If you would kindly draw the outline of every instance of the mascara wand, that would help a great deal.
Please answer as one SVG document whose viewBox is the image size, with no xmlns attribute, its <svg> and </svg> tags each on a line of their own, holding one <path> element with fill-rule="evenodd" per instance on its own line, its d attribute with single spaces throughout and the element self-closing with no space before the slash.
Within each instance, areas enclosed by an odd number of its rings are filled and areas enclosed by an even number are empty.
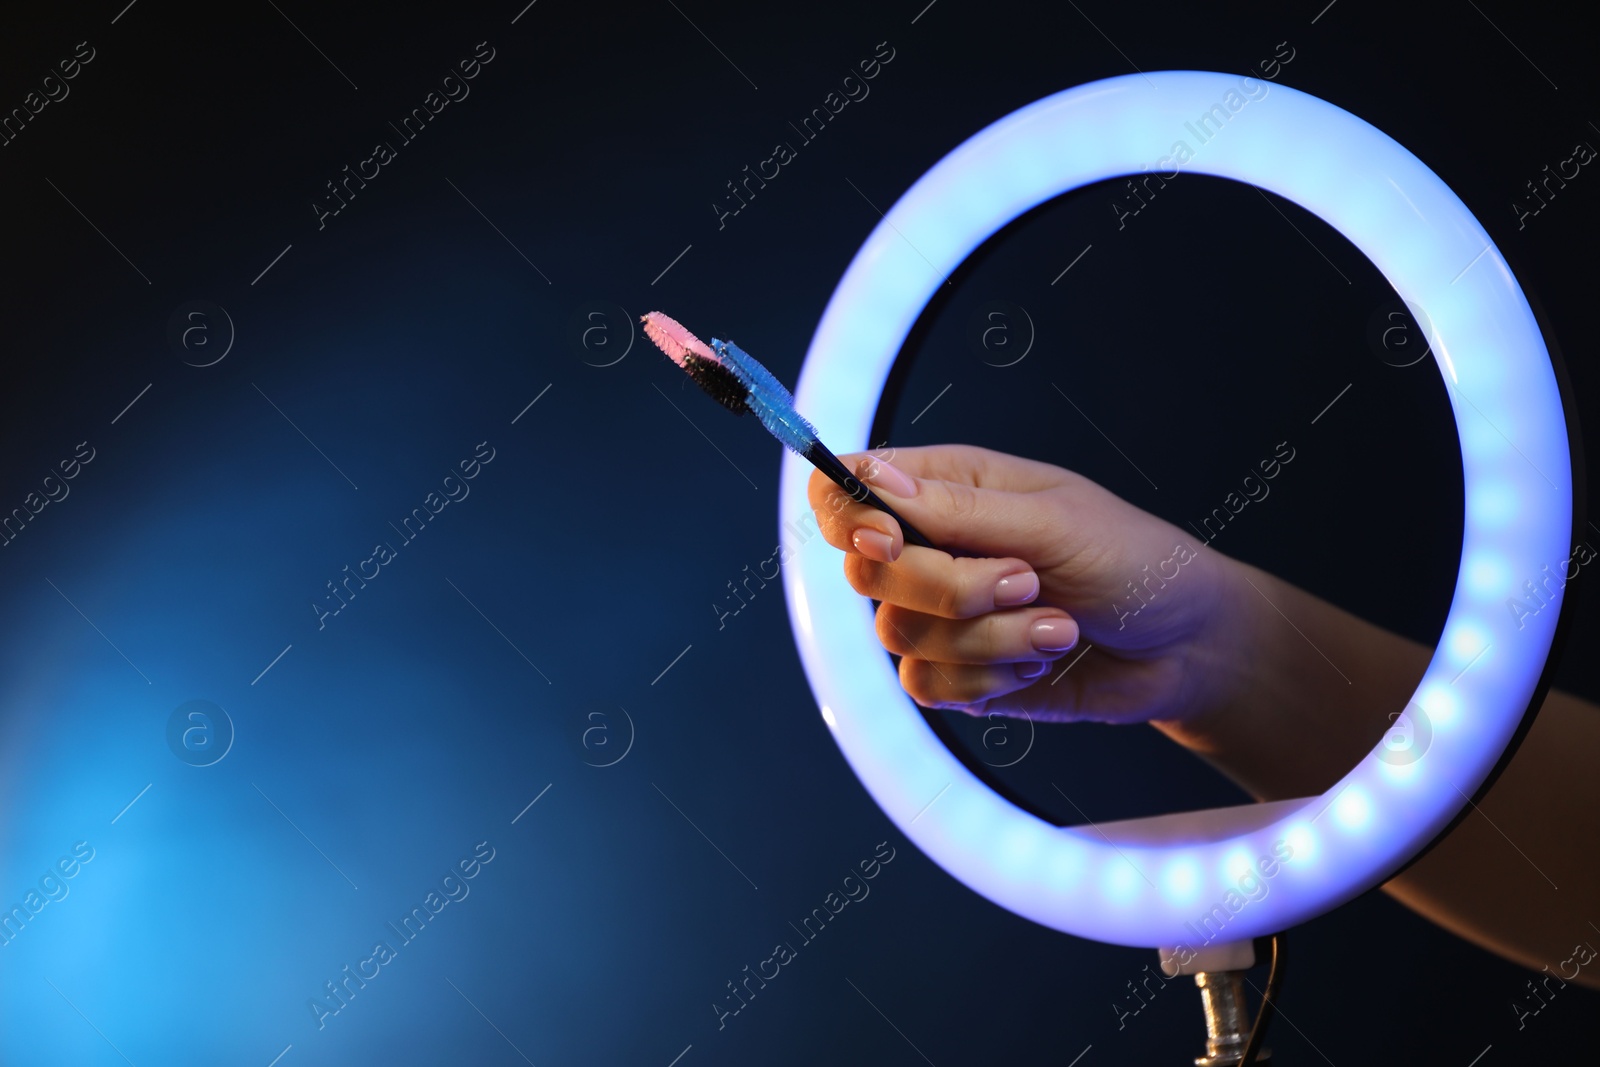
<svg viewBox="0 0 1600 1067">
<path fill-rule="evenodd" d="M 898 521 L 906 543 L 930 548 L 937 547 L 866 486 L 820 441 L 814 427 L 795 410 L 793 396 L 761 363 L 730 341 L 712 339 L 709 347 L 668 315 L 655 311 L 642 317 L 644 333 L 711 397 L 736 414 L 753 413 L 778 441 L 809 462 L 836 483 L 851 499 L 878 509 Z"/>
</svg>

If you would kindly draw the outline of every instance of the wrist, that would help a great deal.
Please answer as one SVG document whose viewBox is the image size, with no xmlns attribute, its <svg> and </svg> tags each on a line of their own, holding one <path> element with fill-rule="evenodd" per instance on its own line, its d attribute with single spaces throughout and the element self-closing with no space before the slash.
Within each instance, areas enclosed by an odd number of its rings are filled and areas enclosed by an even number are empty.
<svg viewBox="0 0 1600 1067">
<path fill-rule="evenodd" d="M 1219 556 L 1225 576 L 1224 594 L 1230 606 L 1217 614 L 1228 622 L 1216 628 L 1214 651 L 1221 684 L 1211 704 L 1179 723 L 1157 724 L 1173 739 L 1191 749 L 1259 799 L 1268 800 L 1312 795 L 1330 788 L 1378 744 L 1422 676 L 1431 657 L 1431 649 L 1380 628 L 1255 567 Z"/>
<path fill-rule="evenodd" d="M 1254 793 L 1263 768 L 1270 765 L 1284 741 L 1283 704 L 1272 696 L 1283 691 L 1282 669 L 1291 658 L 1281 644 L 1282 619 L 1274 627 L 1264 614 L 1275 614 L 1268 598 L 1277 599 L 1276 578 L 1213 550 L 1204 553 L 1212 573 L 1212 606 L 1201 634 L 1197 637 L 1192 672 L 1206 683 L 1183 715 L 1151 722 L 1167 736 L 1197 754 Z"/>
</svg>

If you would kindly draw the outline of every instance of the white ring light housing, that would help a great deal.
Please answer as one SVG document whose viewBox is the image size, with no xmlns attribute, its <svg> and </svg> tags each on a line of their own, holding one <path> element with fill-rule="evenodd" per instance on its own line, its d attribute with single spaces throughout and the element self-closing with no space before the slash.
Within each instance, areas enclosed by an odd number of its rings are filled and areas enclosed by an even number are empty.
<svg viewBox="0 0 1600 1067">
<path fill-rule="evenodd" d="M 1099 941 L 1142 947 L 1197 945 L 1226 921 L 1222 942 L 1265 935 L 1319 916 L 1385 879 L 1434 839 L 1476 792 L 1511 741 L 1534 693 L 1553 640 L 1562 592 L 1538 585 L 1547 566 L 1568 559 L 1572 520 L 1570 451 L 1557 381 L 1536 320 L 1508 266 L 1468 208 L 1427 166 L 1383 132 L 1330 103 L 1284 86 L 1219 73 L 1182 71 L 1112 78 L 1063 91 L 1014 112 L 968 139 L 921 177 L 871 233 L 843 276 L 814 335 L 797 388 L 797 404 L 827 441 L 864 447 L 887 375 L 907 334 L 941 280 L 1004 224 L 1052 197 L 1103 178 L 1180 169 L 1248 182 L 1294 201 L 1334 226 L 1369 258 L 1408 304 L 1423 309 L 1456 420 L 1464 466 L 1465 518 L 1460 571 L 1441 641 L 1409 706 L 1421 708 L 1433 734 L 1425 755 L 1411 762 L 1389 759 L 1381 744 L 1323 796 L 1209 812 L 1207 821 L 1180 814 L 1099 827 L 1057 828 L 1000 798 L 960 764 L 920 717 L 876 639 L 870 603 L 847 585 L 837 550 L 799 553 L 785 570 L 785 589 L 797 644 L 822 716 L 858 777 L 900 830 L 943 868 L 987 899 L 1045 926 Z M 779 521 L 797 521 L 807 507 L 808 464 L 785 453 Z M 1538 610 L 1508 610 L 1513 597 Z"/>
</svg>

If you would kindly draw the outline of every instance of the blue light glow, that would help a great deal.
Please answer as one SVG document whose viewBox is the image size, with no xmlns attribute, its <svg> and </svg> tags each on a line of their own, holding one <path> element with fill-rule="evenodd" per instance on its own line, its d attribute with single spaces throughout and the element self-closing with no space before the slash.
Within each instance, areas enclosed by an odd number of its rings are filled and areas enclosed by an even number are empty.
<svg viewBox="0 0 1600 1067">
<path fill-rule="evenodd" d="M 1265 827 L 1173 850 L 1120 848 L 1085 828 L 1055 828 L 1003 801 L 963 768 L 920 718 L 875 639 L 870 608 L 846 583 L 836 551 L 799 556 L 783 573 L 795 636 L 814 694 L 837 718 L 833 736 L 867 790 L 904 833 L 948 872 L 1003 907 L 1052 928 L 1107 942 L 1152 947 L 1183 943 L 1191 893 L 1215 901 L 1236 890 L 1234 857 L 1270 855 L 1275 842 L 1293 848 L 1268 893 L 1233 918 L 1229 933 L 1243 939 L 1277 931 L 1321 914 L 1369 888 L 1429 843 L 1467 802 L 1513 737 L 1549 651 L 1562 594 L 1519 621 L 1493 598 L 1567 555 L 1572 516 L 1570 455 L 1559 391 L 1546 348 L 1522 292 L 1481 225 L 1442 180 L 1397 142 L 1349 112 L 1285 86 L 1258 83 L 1262 90 L 1183 169 L 1250 183 L 1292 200 L 1334 226 L 1373 262 L 1399 294 L 1432 325 L 1432 353 L 1445 378 L 1462 445 L 1466 502 L 1461 577 L 1446 625 L 1447 642 L 1431 661 L 1415 698 L 1434 726 L 1424 757 L 1397 765 L 1381 743 L 1340 782 Z M 1240 77 L 1206 72 L 1163 72 L 1104 80 L 1046 97 L 992 124 L 952 151 L 908 190 L 867 238 L 835 290 L 814 335 L 796 393 L 823 440 L 862 449 L 894 357 L 934 290 L 980 243 L 1032 206 L 1087 183 L 1143 171 L 1168 155 L 1184 124 L 1240 84 Z M 804 513 L 809 465 L 785 456 L 779 521 L 795 521 Z"/>
<path fill-rule="evenodd" d="M 1509 595 L 1512 588 L 1512 578 L 1503 558 L 1493 552 L 1481 552 L 1463 561 L 1462 569 L 1464 577 L 1470 591 L 1483 599 L 1492 601 Z"/>
</svg>

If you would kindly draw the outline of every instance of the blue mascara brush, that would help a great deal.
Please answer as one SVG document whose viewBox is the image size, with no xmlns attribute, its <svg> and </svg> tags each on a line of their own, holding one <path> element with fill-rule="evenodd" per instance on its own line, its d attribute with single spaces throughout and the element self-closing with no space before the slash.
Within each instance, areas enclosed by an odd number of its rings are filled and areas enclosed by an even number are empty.
<svg viewBox="0 0 1600 1067">
<path fill-rule="evenodd" d="M 819 440 L 815 428 L 795 410 L 792 394 L 762 364 L 732 342 L 713 338 L 709 347 L 673 319 L 658 311 L 642 316 L 644 332 L 710 396 L 736 414 L 753 413 L 774 438 L 829 477 L 854 500 L 884 512 L 899 523 L 906 543 L 931 548 L 935 546 L 849 471 L 842 462 Z"/>
</svg>

